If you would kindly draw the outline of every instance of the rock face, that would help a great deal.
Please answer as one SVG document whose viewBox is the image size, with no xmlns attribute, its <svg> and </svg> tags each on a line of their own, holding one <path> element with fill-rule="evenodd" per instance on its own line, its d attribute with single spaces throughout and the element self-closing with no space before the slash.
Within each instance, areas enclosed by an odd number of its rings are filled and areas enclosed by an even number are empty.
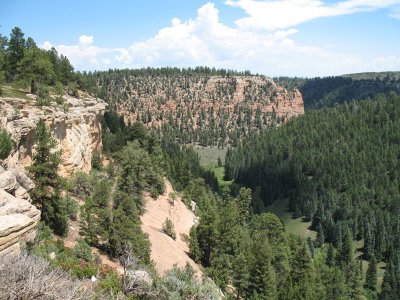
<svg viewBox="0 0 400 300">
<path fill-rule="evenodd" d="M 34 151 L 34 130 L 39 120 L 44 120 L 51 130 L 54 138 L 57 142 L 57 150 L 62 150 L 62 163 L 59 170 L 60 176 L 69 176 L 78 171 L 82 171 L 86 172 L 90 170 L 93 151 L 102 149 L 101 135 L 101 118 L 106 108 L 106 104 L 101 100 L 89 97 L 79 99 L 68 96 L 63 96 L 64 103 L 63 107 L 57 106 L 56 104 L 44 107 L 37 107 L 35 99 L 4 98 L 0 98 L 0 129 L 4 128 L 10 133 L 12 138 L 16 144 L 16 149 L 6 161 L 6 166 L 12 166 L 18 164 L 23 166 L 27 166 L 31 164 Z"/>
<path fill-rule="evenodd" d="M 17 167 L 6 170 L 0 166 L 0 256 L 6 254 L 19 254 L 26 241 L 32 241 L 36 235 L 36 228 L 40 220 L 40 212 L 35 206 L 30 203 L 31 200 L 28 193 L 33 187 L 33 183 L 26 175 L 23 170 Z"/>
<path fill-rule="evenodd" d="M 90 171 L 93 151 L 101 150 L 102 146 L 101 139 L 101 118 L 106 108 L 106 104 L 101 100 L 88 97 L 79 99 L 67 96 L 63 97 L 63 107 L 53 102 L 50 106 L 40 107 L 36 106 L 36 102 L 33 96 L 27 99 L 11 98 L 0 98 L 0 130 L 5 129 L 11 136 L 16 146 L 7 159 L 0 163 L 0 255 L 9 254 L 18 254 L 25 243 L 35 238 L 37 226 L 40 220 L 40 211 L 33 205 L 28 192 L 35 186 L 26 174 L 25 167 L 31 165 L 32 157 L 35 152 L 34 138 L 35 128 L 39 120 L 44 120 L 51 131 L 53 136 L 57 143 L 56 150 L 62 150 L 61 165 L 59 170 L 60 176 L 69 176 L 78 171 Z"/>
</svg>

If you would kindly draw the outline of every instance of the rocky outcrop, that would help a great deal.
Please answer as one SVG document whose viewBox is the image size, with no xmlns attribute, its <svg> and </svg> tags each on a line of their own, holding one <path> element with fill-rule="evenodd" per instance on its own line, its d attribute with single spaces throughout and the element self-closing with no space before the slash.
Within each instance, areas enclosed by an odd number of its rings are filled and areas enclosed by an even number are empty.
<svg viewBox="0 0 400 300">
<path fill-rule="evenodd" d="M 106 104 L 101 100 L 87 96 L 79 99 L 68 96 L 63 96 L 63 105 L 53 104 L 49 106 L 38 107 L 34 98 L 29 99 L 9 98 L 0 98 L 0 129 L 5 128 L 10 134 L 16 145 L 16 149 L 12 153 L 5 163 L 8 166 L 13 166 L 19 164 L 23 166 L 27 166 L 31 164 L 34 151 L 34 130 L 39 120 L 44 120 L 51 130 L 54 137 L 57 143 L 56 150 L 62 150 L 62 162 L 59 170 L 60 176 L 69 176 L 78 171 L 82 171 L 86 172 L 90 170 L 93 151 L 98 150 L 100 151 L 102 147 L 101 136 L 101 118 L 106 108 Z"/>
<path fill-rule="evenodd" d="M 30 165 L 35 151 L 34 138 L 35 128 L 39 120 L 44 120 L 51 131 L 53 136 L 57 143 L 55 150 L 61 150 L 61 163 L 59 171 L 61 176 L 69 176 L 78 171 L 90 171 L 93 151 L 101 150 L 102 146 L 101 137 L 101 118 L 106 108 L 106 104 L 101 100 L 87 96 L 79 99 L 68 96 L 63 96 L 62 105 L 54 102 L 49 106 L 38 107 L 34 96 L 28 95 L 25 99 L 15 98 L 0 98 L 0 130 L 5 129 L 10 135 L 16 145 L 8 158 L 1 162 L 0 171 L 0 256 L 9 253 L 15 254 L 19 253 L 27 241 L 31 241 L 35 238 L 37 226 L 40 220 L 40 211 L 33 205 L 28 192 L 35 186 L 26 174 L 25 167 Z"/>
<path fill-rule="evenodd" d="M 35 206 L 30 203 L 30 198 L 28 193 L 34 186 L 32 181 L 28 178 L 23 170 L 17 167 L 6 170 L 0 166 L 0 256 L 11 253 L 16 254 L 20 253 L 25 243 L 34 239 L 36 235 L 36 229 L 40 219 L 40 212 Z"/>
</svg>

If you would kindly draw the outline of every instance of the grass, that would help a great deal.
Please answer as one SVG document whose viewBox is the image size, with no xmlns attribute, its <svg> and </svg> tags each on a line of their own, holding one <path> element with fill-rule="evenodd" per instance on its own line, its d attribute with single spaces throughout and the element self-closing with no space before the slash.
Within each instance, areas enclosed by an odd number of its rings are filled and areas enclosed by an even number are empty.
<svg viewBox="0 0 400 300">
<path fill-rule="evenodd" d="M 222 188 L 226 186 L 228 186 L 234 181 L 232 180 L 228 181 L 224 180 L 224 168 L 223 166 L 219 167 L 216 165 L 209 165 L 205 168 L 207 169 L 213 172 L 214 172 L 216 178 L 217 178 L 219 186 Z"/>
<path fill-rule="evenodd" d="M 385 268 L 386 264 L 383 262 L 378 262 L 377 265 L 377 292 L 380 293 L 382 289 L 382 286 Z M 362 249 L 364 246 L 364 240 L 359 240 L 361 241 L 355 241 L 354 244 L 356 249 L 355 258 L 360 257 L 363 253 L 362 254 Z M 368 261 L 362 259 L 362 266 L 363 276 L 365 280 L 367 270 L 368 268 Z"/>
<path fill-rule="evenodd" d="M 28 92 L 23 89 L 14 87 L 10 84 L 5 84 L 1 86 L 2 93 L 1 96 L 4 97 L 16 98 L 20 98 L 28 100 L 30 99 L 27 95 Z"/>
<path fill-rule="evenodd" d="M 227 152 L 227 148 L 220 149 L 217 147 L 210 147 L 194 146 L 195 151 L 200 155 L 200 164 L 203 166 L 212 165 L 217 164 L 218 158 L 219 157 L 221 158 L 222 162 L 225 160 L 226 152 Z"/>
<path fill-rule="evenodd" d="M 267 207 L 267 211 L 276 214 L 283 222 L 285 226 L 286 232 L 299 236 L 306 239 L 310 236 L 314 240 L 316 236 L 316 232 L 309 229 L 311 222 L 304 222 L 302 218 L 293 218 L 292 213 L 288 211 L 288 198 L 280 200 L 274 201 L 274 203 Z"/>
</svg>

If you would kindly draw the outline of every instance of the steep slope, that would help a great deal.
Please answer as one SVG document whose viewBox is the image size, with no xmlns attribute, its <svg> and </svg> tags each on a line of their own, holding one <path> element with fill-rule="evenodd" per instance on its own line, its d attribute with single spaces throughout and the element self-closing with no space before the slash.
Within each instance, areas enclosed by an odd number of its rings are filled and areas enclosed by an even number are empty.
<svg viewBox="0 0 400 300">
<path fill-rule="evenodd" d="M 174 266 L 183 267 L 188 263 L 197 271 L 197 275 L 201 276 L 202 272 L 199 267 L 188 255 L 189 250 L 186 242 L 182 239 L 182 235 L 189 235 L 190 228 L 196 223 L 196 217 L 192 211 L 187 208 L 179 195 L 173 202 L 169 195 L 174 192 L 170 182 L 165 181 L 166 191 L 155 200 L 148 196 L 146 198 L 145 213 L 141 216 L 142 226 L 142 230 L 149 235 L 149 239 L 151 244 L 151 258 L 155 263 L 156 268 L 159 274 L 163 274 Z M 165 221 L 167 217 L 173 222 L 176 235 L 176 241 L 162 232 L 162 225 Z"/>
<path fill-rule="evenodd" d="M 380 94 L 386 95 L 392 91 L 400 95 L 400 72 L 372 72 L 370 73 L 363 73 L 349 74 L 341 76 L 334 76 L 319 78 L 295 78 L 281 77 L 275 79 L 278 83 L 290 90 L 296 88 L 300 90 L 303 96 L 304 102 L 305 109 L 332 107 L 345 102 L 349 103 L 352 100 L 361 100 L 369 97 L 373 98 Z"/>
<path fill-rule="evenodd" d="M 274 81 L 264 76 L 206 74 L 194 72 L 186 73 L 182 71 L 163 72 L 163 69 L 147 69 L 145 70 L 117 70 L 106 72 L 98 72 L 92 75 L 91 80 L 95 80 L 98 88 L 98 96 L 104 99 L 120 114 L 124 116 L 126 122 L 135 122 L 139 120 L 149 127 L 159 128 L 165 134 L 170 134 L 176 137 L 182 143 L 198 143 L 204 145 L 217 145 L 236 144 L 242 137 L 269 127 L 274 126 L 290 118 L 304 113 L 302 96 L 298 90 L 289 92 L 284 88 L 276 85 Z"/>
</svg>

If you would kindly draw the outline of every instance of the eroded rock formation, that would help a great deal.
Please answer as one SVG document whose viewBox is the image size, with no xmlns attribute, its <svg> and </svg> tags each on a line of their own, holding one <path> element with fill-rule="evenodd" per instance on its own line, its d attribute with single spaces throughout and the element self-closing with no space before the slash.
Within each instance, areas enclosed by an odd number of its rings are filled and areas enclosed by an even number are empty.
<svg viewBox="0 0 400 300">
<path fill-rule="evenodd" d="M 35 127 L 39 120 L 44 120 L 51 131 L 53 136 L 57 143 L 56 150 L 62 150 L 61 162 L 59 172 L 61 176 L 69 176 L 78 171 L 90 171 L 93 151 L 100 150 L 102 146 L 101 137 L 101 118 L 106 108 L 106 104 L 101 100 L 89 97 L 79 99 L 67 96 L 63 97 L 64 106 L 53 103 L 49 106 L 38 107 L 33 96 L 27 99 L 11 98 L 0 98 L 0 130 L 6 129 L 15 143 L 15 147 L 7 158 L 0 163 L 0 255 L 11 253 L 19 253 L 26 242 L 35 239 L 37 226 L 40 220 L 40 212 L 32 203 L 28 192 L 35 186 L 26 174 L 25 167 L 30 165 L 35 151 L 34 138 Z"/>
<path fill-rule="evenodd" d="M 24 170 L 16 166 L 15 168 L 5 170 L 3 167 L 0 167 L 0 255 L 11 253 L 19 253 L 26 241 L 32 241 L 36 234 L 36 229 L 40 219 L 40 212 L 35 206 L 30 203 L 31 200 L 28 193 L 34 186 L 32 181 L 27 176 Z"/>
<path fill-rule="evenodd" d="M 23 166 L 27 166 L 31 164 L 34 151 L 34 132 L 36 125 L 40 119 L 44 120 L 51 130 L 54 138 L 57 142 L 56 149 L 62 151 L 62 162 L 59 170 L 60 176 L 69 176 L 78 171 L 82 171 L 86 172 L 90 170 L 93 151 L 97 150 L 101 150 L 102 145 L 101 138 L 101 118 L 106 108 L 106 104 L 101 100 L 90 97 L 79 99 L 68 96 L 64 96 L 65 107 L 55 105 L 40 107 L 36 106 L 36 102 L 34 99 L 0 98 L 0 129 L 4 128 L 10 133 L 12 138 L 16 144 L 16 148 L 6 161 L 6 165 L 11 166 L 18 164 Z"/>
</svg>

